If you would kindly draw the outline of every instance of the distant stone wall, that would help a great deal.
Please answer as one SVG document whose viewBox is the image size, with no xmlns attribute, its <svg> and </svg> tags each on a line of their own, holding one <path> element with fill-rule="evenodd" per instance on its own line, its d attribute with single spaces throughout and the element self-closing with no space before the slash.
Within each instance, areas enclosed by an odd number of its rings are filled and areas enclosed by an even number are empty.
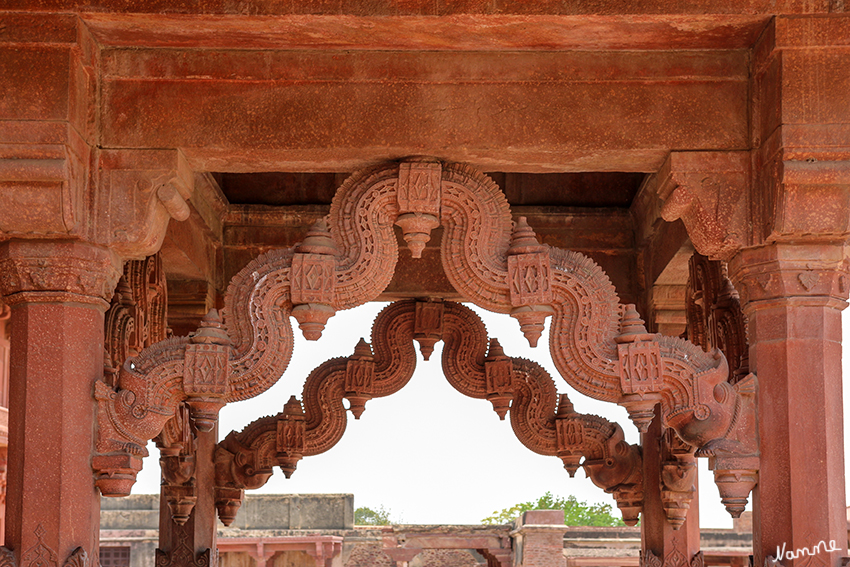
<svg viewBox="0 0 850 567">
<path fill-rule="evenodd" d="M 334 554 L 331 567 L 396 567 L 398 561 L 408 561 L 408 567 L 486 567 L 489 563 L 481 553 L 486 553 L 503 567 L 562 567 L 566 565 L 598 564 L 601 558 L 636 560 L 640 546 L 640 528 L 565 527 L 562 511 L 528 511 L 512 526 L 397 525 L 391 526 L 353 526 L 353 496 L 348 494 L 329 495 L 248 495 L 236 521 L 231 527 L 219 526 L 219 567 L 256 567 L 258 563 L 246 550 L 245 545 L 290 547 L 278 551 L 266 562 L 266 567 L 316 567 L 317 559 L 295 546 L 298 541 L 314 545 L 330 545 Z M 154 567 L 159 511 L 159 495 L 137 495 L 125 498 L 103 499 L 101 517 L 101 546 L 130 548 L 130 567 Z M 713 550 L 748 555 L 752 545 L 751 535 L 743 524 L 736 530 L 702 530 L 702 549 Z"/>
<path fill-rule="evenodd" d="M 368 544 L 360 543 L 349 547 L 347 557 L 344 553 L 343 559 L 345 567 L 394 567 L 394 563 L 382 550 L 382 546 L 380 542 Z"/>
<path fill-rule="evenodd" d="M 334 530 L 352 529 L 354 525 L 353 494 L 296 495 L 247 495 L 231 528 L 238 529 L 282 530 L 303 529 Z M 125 498 L 101 498 L 101 530 L 159 529 L 159 495 L 132 495 Z M 219 523 L 219 528 L 225 527 Z"/>
<path fill-rule="evenodd" d="M 412 567 L 486 567 L 487 562 L 481 555 L 470 550 L 425 550 L 415 557 L 408 566 Z"/>
</svg>

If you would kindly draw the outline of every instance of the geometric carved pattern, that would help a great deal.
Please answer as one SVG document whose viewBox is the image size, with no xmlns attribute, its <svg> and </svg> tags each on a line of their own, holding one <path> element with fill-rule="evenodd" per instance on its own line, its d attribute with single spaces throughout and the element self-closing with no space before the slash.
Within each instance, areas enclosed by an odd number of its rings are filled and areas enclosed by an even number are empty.
<svg viewBox="0 0 850 567">
<path fill-rule="evenodd" d="M 490 400 L 501 417 L 510 410 L 512 428 L 520 441 L 536 453 L 561 457 L 572 475 L 580 464 L 596 484 L 614 495 L 628 523 L 636 523 L 642 504 L 642 468 L 639 448 L 626 444 L 621 427 L 602 418 L 575 413 L 565 394 L 558 398 L 553 380 L 543 368 L 530 361 L 506 356 L 497 340 L 488 338 L 483 324 L 474 313 L 462 305 L 450 302 L 420 302 L 407 300 L 394 303 L 382 310 L 373 325 L 371 346 L 361 339 L 352 355 L 345 359 L 332 359 L 320 365 L 308 377 L 303 388 L 304 413 L 295 397 L 290 400 L 280 415 L 260 418 L 239 432 L 231 432 L 216 448 L 216 492 L 231 495 L 221 498 L 220 519 L 228 524 L 233 521 L 242 490 L 261 487 L 271 475 L 273 466 L 279 465 L 289 477 L 299 458 L 326 452 L 342 438 L 347 422 L 342 399 L 349 398 L 351 412 L 357 416 L 363 412 L 367 400 L 392 394 L 402 388 L 412 376 L 416 360 L 413 344 L 417 332 L 427 328 L 432 337 L 440 320 L 444 375 L 455 389 L 467 396 Z M 417 319 L 425 305 L 436 318 L 428 325 Z M 287 433 L 287 419 L 298 419 L 300 429 Z M 282 437 L 292 439 L 286 444 L 298 450 L 282 449 Z"/>
<path fill-rule="evenodd" d="M 335 262 L 332 256 L 320 254 L 295 254 L 292 263 L 292 272 L 291 291 L 293 304 L 319 303 L 326 304 L 333 304 L 333 299 L 335 278 L 334 273 Z"/>
<path fill-rule="evenodd" d="M 57 567 L 58 561 L 56 553 L 42 542 L 45 531 L 40 523 L 36 528 L 34 532 L 37 538 L 37 542 L 31 547 L 23 553 L 21 561 L 22 567 Z"/>
<path fill-rule="evenodd" d="M 639 341 L 634 343 L 619 344 L 618 349 L 621 368 L 621 386 L 624 394 L 641 394 L 647 392 L 656 392 L 661 390 L 663 385 L 662 370 L 662 363 L 659 345 L 654 342 Z"/>
<path fill-rule="evenodd" d="M 156 548 L 156 558 L 155 563 L 156 567 L 210 567 L 210 549 L 205 550 L 196 556 L 193 550 L 188 543 L 188 536 L 185 531 L 181 529 L 178 537 L 179 541 L 176 547 L 169 553 Z"/>
<path fill-rule="evenodd" d="M 430 162 L 404 162 L 399 165 L 398 200 L 399 211 L 440 215 L 440 203 L 441 167 L 440 163 Z"/>
</svg>

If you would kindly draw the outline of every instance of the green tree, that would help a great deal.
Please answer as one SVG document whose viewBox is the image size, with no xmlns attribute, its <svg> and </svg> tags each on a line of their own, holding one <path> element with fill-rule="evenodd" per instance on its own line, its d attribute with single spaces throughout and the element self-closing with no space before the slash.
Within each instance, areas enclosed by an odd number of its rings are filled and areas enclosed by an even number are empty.
<svg viewBox="0 0 850 567">
<path fill-rule="evenodd" d="M 390 516 L 390 510 L 386 510 L 382 505 L 376 510 L 366 507 L 360 507 L 355 510 L 355 525 L 388 525 L 391 523 Z"/>
<path fill-rule="evenodd" d="M 494 511 L 492 515 L 482 520 L 482 524 L 503 524 L 510 523 L 524 512 L 532 510 L 563 509 L 565 513 L 565 524 L 571 526 L 625 526 L 624 521 L 612 514 L 612 506 L 608 504 L 589 504 L 584 501 L 578 501 L 576 497 L 571 495 L 566 498 L 553 496 L 551 492 L 547 493 L 535 501 L 524 502 L 502 510 Z"/>
</svg>

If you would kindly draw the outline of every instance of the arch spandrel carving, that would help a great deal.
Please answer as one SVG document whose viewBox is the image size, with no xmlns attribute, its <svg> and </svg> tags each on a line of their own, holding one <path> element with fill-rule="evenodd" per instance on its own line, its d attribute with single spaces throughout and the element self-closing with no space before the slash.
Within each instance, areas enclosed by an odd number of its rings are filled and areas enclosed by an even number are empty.
<svg viewBox="0 0 850 567">
<path fill-rule="evenodd" d="M 303 445 L 300 451 L 278 433 L 286 426 L 287 416 L 301 413 L 301 404 L 293 396 L 279 415 L 260 418 L 240 432 L 232 432 L 216 448 L 216 488 L 221 520 L 227 524 L 233 521 L 241 491 L 262 486 L 268 479 L 274 466 L 279 464 L 288 478 L 295 469 L 293 457 L 316 455 L 329 450 L 342 438 L 347 422 L 342 398 L 349 399 L 351 411 L 358 419 L 364 408 L 355 406 L 354 399 L 362 401 L 395 393 L 408 383 L 415 368 L 416 355 L 413 344 L 424 317 L 439 319 L 444 343 L 442 365 L 448 381 L 463 394 L 476 398 L 490 400 L 501 418 L 510 410 L 512 428 L 520 441 L 535 453 L 562 458 L 571 476 L 581 465 L 594 483 L 615 496 L 627 523 L 633 524 L 638 520 L 643 498 L 641 455 L 638 447 L 626 443 L 620 426 L 603 418 L 576 413 L 565 394 L 559 396 L 551 376 L 536 363 L 506 355 L 496 339 L 488 339 L 484 323 L 469 309 L 453 302 L 431 302 L 401 301 L 387 307 L 377 316 L 372 332 L 373 349 L 361 340 L 350 357 L 330 359 L 312 371 L 303 387 Z M 359 383 L 359 391 L 353 392 L 347 372 L 352 362 L 373 364 L 374 380 Z"/>
<path fill-rule="evenodd" d="M 99 429 L 97 468 L 100 478 L 116 478 L 117 470 L 132 477 L 133 459 L 144 453 L 143 441 L 156 435 L 183 399 L 188 403 L 196 426 L 211 427 L 222 404 L 258 395 L 274 383 L 286 368 L 293 348 L 288 316 L 295 317 L 308 338 L 316 338 L 332 313 L 375 299 L 391 280 L 398 252 L 393 226 L 397 223 L 414 255 L 428 239 L 436 217 L 443 226 L 442 260 L 449 281 L 468 300 L 488 310 L 513 315 L 533 345 L 546 318 L 552 317 L 550 348 L 557 369 L 570 385 L 591 397 L 624 405 L 639 430 L 646 430 L 656 404 L 661 403 L 663 422 L 727 473 L 724 478 L 748 478 L 743 484 L 726 483 L 720 490 L 750 491 L 758 468 L 755 434 L 754 376 L 730 386 L 725 358 L 717 349 L 708 354 L 689 342 L 647 333 L 633 307 L 621 305 L 611 282 L 598 266 L 582 254 L 541 245 L 522 218 L 512 224 L 506 198 L 490 178 L 467 165 L 423 159 L 381 165 L 353 174 L 336 193 L 326 225 L 315 225 L 303 243 L 290 249 L 270 252 L 254 260 L 235 277 L 228 288 L 222 320 L 213 312 L 193 338 L 158 343 L 122 366 L 117 390 L 98 383 Z M 394 386 L 381 381 L 379 366 L 394 357 L 380 352 L 377 344 L 371 357 L 364 351 L 358 359 L 346 361 L 345 368 L 325 368 L 324 386 L 304 399 L 307 424 L 318 411 L 337 416 L 341 409 L 331 401 L 342 391 L 359 410 L 370 397 L 369 388 Z M 469 344 L 475 354 L 468 370 L 475 381 L 458 385 L 470 395 L 489 398 L 503 414 L 507 399 L 523 392 L 487 391 L 487 345 Z M 427 342 L 434 340 L 434 331 L 418 330 L 413 319 L 408 332 Z M 490 362 L 491 387 L 504 375 L 496 356 Z M 316 447 L 325 447 L 343 431 L 330 428 Z M 450 311 L 443 311 L 443 338 L 451 335 Z M 308 425 L 305 452 L 311 443 Z"/>
</svg>

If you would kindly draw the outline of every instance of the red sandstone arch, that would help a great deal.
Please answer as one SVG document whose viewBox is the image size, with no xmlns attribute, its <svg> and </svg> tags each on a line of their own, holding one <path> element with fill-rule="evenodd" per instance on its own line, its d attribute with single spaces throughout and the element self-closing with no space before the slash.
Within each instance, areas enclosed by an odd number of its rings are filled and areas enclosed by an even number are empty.
<svg viewBox="0 0 850 567">
<path fill-rule="evenodd" d="M 262 255 L 245 267 L 229 284 L 222 320 L 212 311 L 192 337 L 166 340 L 127 360 L 120 371 L 116 389 L 100 381 L 97 386 L 99 432 L 94 467 L 102 493 L 111 497 L 129 493 L 147 440 L 158 434 L 184 401 L 195 426 L 209 431 L 223 404 L 263 393 L 285 371 L 293 347 L 288 315 L 295 317 L 307 338 L 317 338 L 332 313 L 375 299 L 391 280 L 398 252 L 393 226 L 399 224 L 413 254 L 418 255 L 432 228 L 443 225 L 442 262 L 449 280 L 464 298 L 486 309 L 513 315 L 532 344 L 536 343 L 546 318 L 552 316 L 550 347 L 556 367 L 570 385 L 591 397 L 623 405 L 640 431 L 645 431 L 656 404 L 661 403 L 663 423 L 710 461 L 729 513 L 739 516 L 757 479 L 758 461 L 754 399 L 755 379 L 751 374 L 731 386 L 725 356 L 716 348 L 709 354 L 687 341 L 647 333 L 633 306 L 620 306 L 615 290 L 603 271 L 587 257 L 577 253 L 541 245 L 523 219 L 512 225 L 509 205 L 491 178 L 466 165 L 427 160 L 385 164 L 353 174 L 336 193 L 327 223 L 315 226 L 299 246 Z M 329 429 L 323 438 L 327 442 L 340 432 Z"/>
<path fill-rule="evenodd" d="M 245 489 L 258 488 L 266 483 L 277 464 L 289 478 L 301 458 L 326 452 L 343 437 L 347 421 L 342 400 L 348 398 L 354 418 L 360 418 L 367 400 L 395 393 L 408 383 L 415 368 L 414 339 L 421 341 L 425 355 L 437 340 L 444 340 L 442 363 L 445 376 L 455 389 L 467 396 L 490 400 L 502 420 L 509 410 L 512 428 L 520 441 L 535 453 L 561 457 L 571 477 L 581 465 L 596 485 L 613 494 L 627 524 L 636 524 L 644 494 L 640 447 L 626 443 L 620 426 L 601 417 L 576 413 L 566 394 L 557 395 L 555 384 L 547 372 L 533 361 L 507 357 L 496 339 L 488 339 L 484 324 L 470 309 L 453 302 L 400 301 L 387 307 L 377 317 L 373 328 L 371 345 L 361 340 L 350 357 L 330 359 L 316 368 L 307 378 L 302 392 L 303 404 L 293 396 L 279 415 L 260 418 L 238 432 L 231 432 L 216 448 L 216 500 L 220 518 L 227 526 L 235 519 Z"/>
</svg>

